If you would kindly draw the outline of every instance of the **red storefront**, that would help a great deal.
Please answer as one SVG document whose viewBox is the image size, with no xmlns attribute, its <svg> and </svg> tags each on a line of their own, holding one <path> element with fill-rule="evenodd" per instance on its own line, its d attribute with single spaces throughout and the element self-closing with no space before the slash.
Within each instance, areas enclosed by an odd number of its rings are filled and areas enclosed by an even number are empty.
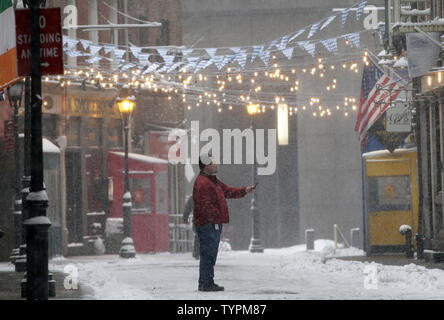
<svg viewBox="0 0 444 320">
<path fill-rule="evenodd" d="M 153 157 L 139 154 L 129 153 L 129 171 L 130 187 L 132 198 L 132 235 L 136 252 L 143 253 L 169 251 L 169 222 L 168 179 L 168 161 L 163 159 Z M 124 153 L 111 151 L 108 154 L 108 169 L 110 182 L 109 195 L 111 199 L 111 203 L 109 217 L 114 218 L 122 218 L 122 209 L 124 189 Z"/>
</svg>

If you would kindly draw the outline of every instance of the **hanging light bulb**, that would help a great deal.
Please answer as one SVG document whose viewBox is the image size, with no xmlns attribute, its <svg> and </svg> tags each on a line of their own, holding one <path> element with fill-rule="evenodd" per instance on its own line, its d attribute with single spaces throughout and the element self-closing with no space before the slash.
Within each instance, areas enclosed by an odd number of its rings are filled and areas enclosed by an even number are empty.
<svg viewBox="0 0 444 320">
<path fill-rule="evenodd" d="M 277 117 L 278 140 L 278 144 L 281 145 L 288 145 L 288 105 L 286 104 L 278 104 Z"/>
</svg>

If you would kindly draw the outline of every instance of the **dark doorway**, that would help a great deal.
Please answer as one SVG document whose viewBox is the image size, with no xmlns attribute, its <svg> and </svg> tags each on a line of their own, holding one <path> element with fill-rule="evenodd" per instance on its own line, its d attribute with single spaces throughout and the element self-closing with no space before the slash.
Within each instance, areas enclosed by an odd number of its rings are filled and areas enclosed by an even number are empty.
<svg viewBox="0 0 444 320">
<path fill-rule="evenodd" d="M 81 166 L 81 152 L 66 152 L 66 170 L 67 204 L 67 217 L 68 239 L 68 243 L 83 243 L 82 208 L 82 199 Z"/>
</svg>

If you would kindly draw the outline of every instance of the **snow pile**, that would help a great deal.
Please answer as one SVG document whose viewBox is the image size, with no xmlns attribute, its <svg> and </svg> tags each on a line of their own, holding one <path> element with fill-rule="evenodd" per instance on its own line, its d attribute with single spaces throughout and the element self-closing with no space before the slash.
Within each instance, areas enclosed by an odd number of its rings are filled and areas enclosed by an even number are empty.
<svg viewBox="0 0 444 320">
<path fill-rule="evenodd" d="M 123 229 L 123 218 L 107 218 L 106 221 L 105 231 L 106 237 L 107 237 L 114 234 L 121 234 Z"/>
<path fill-rule="evenodd" d="M 219 251 L 231 251 L 232 249 L 230 244 L 229 241 L 223 240 L 221 240 L 219 246 Z"/>
<path fill-rule="evenodd" d="M 219 300 L 230 299 L 244 300 L 267 299 L 444 299 L 444 271 L 436 269 L 429 269 L 412 263 L 404 266 L 383 265 L 378 263 L 343 260 L 338 257 L 364 254 L 362 250 L 355 248 L 334 247 L 334 242 L 330 240 L 315 240 L 315 250 L 306 251 L 306 244 L 277 249 L 267 249 L 261 254 L 246 251 L 220 251 L 215 269 L 215 282 L 226 287 L 225 292 L 205 293 L 197 291 L 199 261 L 195 260 L 190 253 L 173 254 L 169 253 L 147 254 L 139 254 L 133 259 L 123 259 L 115 255 L 76 257 L 68 258 L 64 261 L 51 261 L 55 266 L 62 270 L 64 265 L 71 263 L 77 265 L 80 284 L 93 288 L 95 299 L 185 299 L 193 300 L 202 299 L 215 299 Z M 372 288 L 365 285 L 373 275 L 376 287 Z"/>
<path fill-rule="evenodd" d="M 413 290 L 426 290 L 431 289 L 440 291 L 444 290 L 444 274 L 442 270 L 434 269 L 429 269 L 412 263 L 408 265 L 400 267 L 396 266 L 384 266 L 378 269 L 378 278 L 380 285 L 387 287 L 395 287 L 401 289 L 411 289 L 413 294 Z"/>
<path fill-rule="evenodd" d="M 155 299 L 150 293 L 128 285 L 116 279 L 110 271 L 107 263 L 95 262 L 94 263 L 82 264 L 74 264 L 77 267 L 80 286 L 83 284 L 94 290 L 94 298 L 101 300 L 140 300 Z M 122 266 L 130 264 L 137 259 L 130 259 L 128 260 L 123 260 L 118 263 Z M 53 264 L 49 267 L 53 270 L 57 270 L 63 272 L 64 268 L 59 265 Z"/>
</svg>

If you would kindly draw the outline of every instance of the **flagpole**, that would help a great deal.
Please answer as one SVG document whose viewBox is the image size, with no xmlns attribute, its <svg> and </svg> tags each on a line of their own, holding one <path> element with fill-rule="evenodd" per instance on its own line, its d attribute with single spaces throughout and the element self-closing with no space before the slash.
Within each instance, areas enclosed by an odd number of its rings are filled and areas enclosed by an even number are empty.
<svg viewBox="0 0 444 320">
<path fill-rule="evenodd" d="M 368 56 L 369 58 L 381 72 L 383 72 L 387 74 L 387 72 L 380 67 L 377 60 L 378 58 L 374 53 L 369 50 L 370 49 L 365 48 L 364 50 L 370 54 Z M 393 82 L 398 82 L 398 81 L 402 82 L 404 86 L 408 85 L 409 82 L 404 81 L 403 77 L 400 76 L 391 66 L 387 65 L 387 66 L 398 78 L 399 79 Z"/>
</svg>

